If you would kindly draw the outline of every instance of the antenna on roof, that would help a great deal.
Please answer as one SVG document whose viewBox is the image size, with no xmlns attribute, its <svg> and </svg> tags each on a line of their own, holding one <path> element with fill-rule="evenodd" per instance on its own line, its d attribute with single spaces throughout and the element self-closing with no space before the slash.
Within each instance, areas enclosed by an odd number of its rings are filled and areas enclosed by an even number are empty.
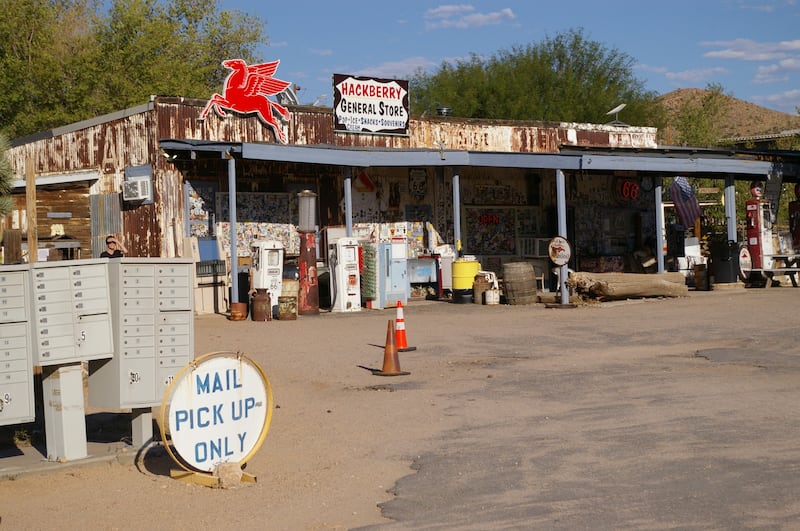
<svg viewBox="0 0 800 531">
<path fill-rule="evenodd" d="M 299 104 L 295 91 L 301 88 L 294 84 L 294 87 L 290 86 L 286 88 L 281 92 L 275 95 L 279 103 L 284 106 L 293 105 L 295 106 Z"/>
<path fill-rule="evenodd" d="M 618 120 L 618 113 L 626 107 L 626 103 L 622 103 L 607 112 L 606 115 L 614 115 L 615 119 L 612 121 L 605 124 L 606 125 L 624 126 L 626 127 L 629 125 L 625 123 Z"/>
</svg>

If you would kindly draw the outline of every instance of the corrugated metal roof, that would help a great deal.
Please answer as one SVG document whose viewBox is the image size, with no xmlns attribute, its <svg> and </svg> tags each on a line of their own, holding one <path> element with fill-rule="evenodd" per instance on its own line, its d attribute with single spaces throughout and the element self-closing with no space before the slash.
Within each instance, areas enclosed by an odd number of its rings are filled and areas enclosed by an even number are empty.
<svg viewBox="0 0 800 531">
<path fill-rule="evenodd" d="M 228 153 L 243 159 L 366 167 L 417 166 L 465 166 L 576 170 L 628 170 L 660 173 L 766 175 L 775 169 L 776 163 L 759 157 L 742 154 L 734 151 L 671 148 L 658 150 L 591 150 L 566 150 L 561 153 L 506 153 L 475 151 L 362 148 L 330 146 L 298 146 L 274 144 L 214 142 L 164 139 L 160 141 L 160 147 L 167 152 L 190 157 L 187 153 L 196 152 Z M 780 163 L 780 170 L 786 179 L 800 175 L 800 167 L 795 164 Z"/>
</svg>

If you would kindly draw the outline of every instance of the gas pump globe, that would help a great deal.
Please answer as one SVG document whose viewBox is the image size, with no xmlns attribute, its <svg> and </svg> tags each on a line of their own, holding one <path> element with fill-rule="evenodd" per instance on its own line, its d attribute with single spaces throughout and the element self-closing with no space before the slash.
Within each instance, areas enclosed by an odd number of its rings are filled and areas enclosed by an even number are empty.
<svg viewBox="0 0 800 531">
<path fill-rule="evenodd" d="M 763 184 L 758 181 L 752 181 L 750 188 L 752 198 L 746 202 L 746 230 L 748 250 L 751 256 L 753 269 L 772 269 L 772 257 L 774 249 L 772 229 L 773 219 L 769 201 L 763 198 Z"/>
<path fill-rule="evenodd" d="M 254 240 L 251 245 L 251 266 L 252 282 L 251 288 L 259 292 L 269 292 L 271 309 L 273 315 L 277 312 L 278 298 L 281 294 L 282 290 L 283 264 L 284 249 L 282 243 L 277 241 Z"/>
</svg>

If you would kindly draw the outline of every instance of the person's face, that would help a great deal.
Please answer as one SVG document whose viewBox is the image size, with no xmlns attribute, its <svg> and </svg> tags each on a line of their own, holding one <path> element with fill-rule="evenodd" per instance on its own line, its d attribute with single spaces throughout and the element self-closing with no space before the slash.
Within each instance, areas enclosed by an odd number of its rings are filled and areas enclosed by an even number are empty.
<svg viewBox="0 0 800 531">
<path fill-rule="evenodd" d="M 109 251 L 113 252 L 116 248 L 116 243 L 115 241 L 111 239 L 107 239 L 106 242 L 107 247 Z"/>
</svg>

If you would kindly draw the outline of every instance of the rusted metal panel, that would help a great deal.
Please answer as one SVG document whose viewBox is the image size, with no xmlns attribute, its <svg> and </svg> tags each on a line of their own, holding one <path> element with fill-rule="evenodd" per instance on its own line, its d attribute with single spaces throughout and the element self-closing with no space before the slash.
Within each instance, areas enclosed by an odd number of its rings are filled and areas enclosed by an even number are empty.
<svg viewBox="0 0 800 531">
<path fill-rule="evenodd" d="M 100 253 L 106 248 L 105 240 L 107 236 L 112 234 L 116 235 L 122 233 L 121 218 L 120 213 L 121 203 L 119 194 L 93 194 L 89 196 L 90 201 L 91 223 L 92 247 L 90 251 L 85 257 L 99 257 Z M 123 240 L 125 247 L 129 249 L 130 242 Z"/>
<path fill-rule="evenodd" d="M 656 147 L 656 128 L 531 121 L 483 120 L 433 116 L 425 118 L 414 117 L 410 119 L 409 136 L 347 133 L 333 133 L 333 109 L 307 106 L 290 107 L 291 114 L 287 129 L 289 143 L 334 145 L 345 147 L 371 147 L 393 149 L 440 148 L 480 151 L 557 153 L 560 145 L 607 147 Z M 229 113 L 224 119 L 211 112 L 203 122 L 198 119 L 207 101 L 176 98 L 158 98 L 158 138 L 182 138 L 242 142 L 276 142 L 271 128 L 263 124 L 254 115 L 244 116 Z"/>
<path fill-rule="evenodd" d="M 185 166 L 177 166 L 161 157 L 159 139 L 179 138 L 232 142 L 276 142 L 274 131 L 255 116 L 230 113 L 224 118 L 211 112 L 203 122 L 198 119 L 207 101 L 174 97 L 158 97 L 142 106 L 57 129 L 13 146 L 8 153 L 16 178 L 24 179 L 26 158 L 31 157 L 37 177 L 87 170 L 97 171 L 101 178 L 78 194 L 77 189 L 62 192 L 74 199 L 81 216 L 116 216 L 116 212 L 91 212 L 88 194 L 120 194 L 126 166 L 150 164 L 152 168 L 154 202 L 150 204 L 123 203 L 121 211 L 122 236 L 132 256 L 170 256 L 183 255 L 185 205 L 183 199 L 184 178 L 216 178 L 225 189 L 225 165 L 220 161 L 197 161 L 191 165 L 191 176 Z M 333 133 L 333 109 L 308 106 L 290 107 L 291 115 L 285 126 L 290 144 L 318 144 L 348 147 L 371 147 L 391 149 L 453 149 L 477 151 L 555 153 L 563 145 L 639 148 L 656 146 L 656 129 L 552 122 L 465 119 L 454 117 L 411 117 L 409 136 Z M 290 180 L 318 183 L 325 179 L 334 179 L 340 185 L 342 168 L 265 163 L 267 168 L 242 165 L 240 178 L 254 172 L 259 175 L 291 175 Z M 63 200 L 53 192 L 42 196 L 43 208 L 49 208 Z M 91 236 L 86 222 L 80 238 L 82 245 L 91 250 Z M 48 227 L 43 209 L 37 217 L 40 227 Z M 114 225 L 111 219 L 104 226 Z"/>
</svg>

